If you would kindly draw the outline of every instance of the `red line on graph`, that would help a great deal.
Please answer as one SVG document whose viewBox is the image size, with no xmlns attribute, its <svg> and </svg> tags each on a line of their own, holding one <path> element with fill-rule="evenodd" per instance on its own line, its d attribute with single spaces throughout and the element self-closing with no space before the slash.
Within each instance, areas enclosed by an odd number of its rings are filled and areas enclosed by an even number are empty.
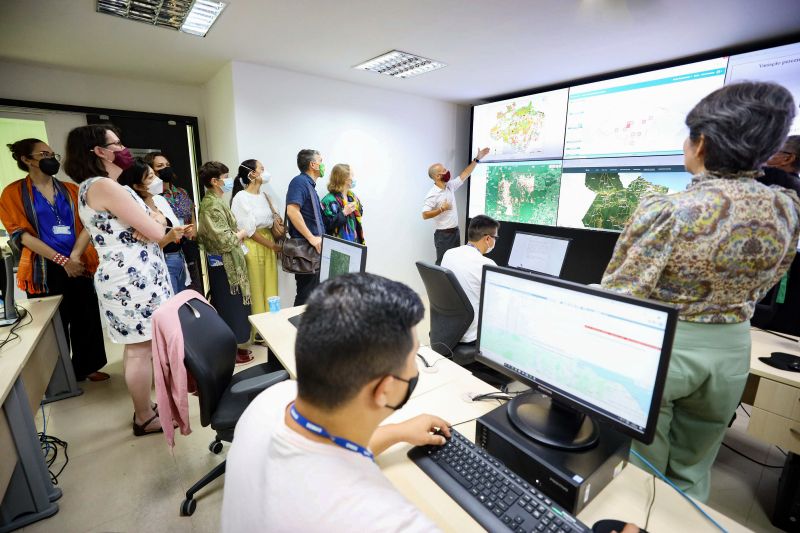
<svg viewBox="0 0 800 533">
<path fill-rule="evenodd" d="M 585 328 L 617 338 L 644 346 L 660 351 L 661 347 L 653 345 L 617 334 L 607 331 L 588 325 L 584 325 Z"/>
</svg>

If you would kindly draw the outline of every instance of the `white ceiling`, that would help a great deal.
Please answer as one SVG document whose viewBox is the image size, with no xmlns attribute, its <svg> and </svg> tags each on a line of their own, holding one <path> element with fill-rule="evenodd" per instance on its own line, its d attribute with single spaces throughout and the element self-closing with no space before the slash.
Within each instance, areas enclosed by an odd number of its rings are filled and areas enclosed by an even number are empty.
<svg viewBox="0 0 800 533">
<path fill-rule="evenodd" d="M 203 84 L 229 60 L 246 61 L 465 104 L 494 96 L 606 72 L 653 63 L 800 31 L 800 0 L 487 0 L 347 0 L 232 0 L 206 39 L 96 13 L 94 0 L 2 0 L 0 15 L 0 58 L 81 70 L 89 72 L 191 84 Z M 393 49 L 399 49 L 448 63 L 444 69 L 405 81 L 350 68 L 354 65 Z"/>
</svg>

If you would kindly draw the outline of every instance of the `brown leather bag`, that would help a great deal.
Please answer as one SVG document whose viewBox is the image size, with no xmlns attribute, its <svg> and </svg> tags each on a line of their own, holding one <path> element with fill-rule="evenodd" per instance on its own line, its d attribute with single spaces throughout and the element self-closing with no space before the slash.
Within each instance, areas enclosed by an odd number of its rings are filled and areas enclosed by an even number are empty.
<svg viewBox="0 0 800 533">
<path fill-rule="evenodd" d="M 314 274 L 320 270 L 321 256 L 311 244 L 303 236 L 296 238 L 286 238 L 283 244 L 283 248 L 281 256 L 281 262 L 282 268 L 285 272 L 295 274 Z M 320 236 L 324 233 L 318 209 L 316 204 L 314 208 L 315 219 Z M 286 235 L 289 236 L 290 222 L 288 216 L 285 216 L 286 224 Z M 313 189 L 309 186 L 312 204 L 314 203 L 313 197 L 317 196 Z"/>
<path fill-rule="evenodd" d="M 274 240 L 277 244 L 286 237 L 286 228 L 283 220 L 277 212 L 274 207 L 268 195 L 265 192 L 264 195 L 267 200 L 273 216 L 273 224 L 270 230 Z"/>
</svg>

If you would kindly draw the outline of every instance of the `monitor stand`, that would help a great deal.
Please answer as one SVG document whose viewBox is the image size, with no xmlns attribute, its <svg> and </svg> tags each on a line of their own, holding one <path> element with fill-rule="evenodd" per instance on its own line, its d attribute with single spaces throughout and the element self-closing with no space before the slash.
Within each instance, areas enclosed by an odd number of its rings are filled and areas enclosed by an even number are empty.
<svg viewBox="0 0 800 533">
<path fill-rule="evenodd" d="M 514 426 L 520 431 L 532 439 L 542 444 L 564 450 L 581 450 L 591 448 L 597 444 L 599 432 L 597 424 L 590 417 L 578 412 L 566 405 L 539 393 L 527 393 L 516 397 L 508 403 L 507 408 L 509 418 Z"/>
</svg>

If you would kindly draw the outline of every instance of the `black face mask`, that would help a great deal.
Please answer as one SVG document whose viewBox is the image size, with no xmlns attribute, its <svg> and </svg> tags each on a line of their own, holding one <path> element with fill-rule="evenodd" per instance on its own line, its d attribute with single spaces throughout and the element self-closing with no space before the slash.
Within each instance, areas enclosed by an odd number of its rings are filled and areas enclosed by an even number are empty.
<svg viewBox="0 0 800 533">
<path fill-rule="evenodd" d="M 387 407 L 394 410 L 398 410 L 402 408 L 409 400 L 418 382 L 419 374 L 416 375 L 416 376 L 408 380 L 392 375 L 396 379 L 408 383 L 407 391 L 405 396 L 399 405 L 393 406 L 387 404 Z"/>
<path fill-rule="evenodd" d="M 173 182 L 175 177 L 175 171 L 170 167 L 165 167 L 158 171 L 158 175 L 161 180 L 165 182 Z"/>
<path fill-rule="evenodd" d="M 60 163 L 54 158 L 44 158 L 39 161 L 39 167 L 41 171 L 47 175 L 52 176 L 56 175 L 60 169 Z"/>
</svg>

